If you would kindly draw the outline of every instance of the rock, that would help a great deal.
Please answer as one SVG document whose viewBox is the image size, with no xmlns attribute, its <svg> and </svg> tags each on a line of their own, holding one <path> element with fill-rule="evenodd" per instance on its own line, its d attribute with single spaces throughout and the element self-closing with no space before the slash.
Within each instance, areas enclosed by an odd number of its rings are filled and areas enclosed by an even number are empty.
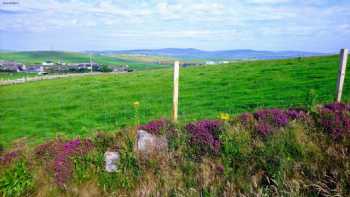
<svg viewBox="0 0 350 197">
<path fill-rule="evenodd" d="M 117 165 L 120 158 L 119 152 L 112 152 L 109 151 L 105 152 L 105 160 L 106 164 L 105 169 L 107 172 L 115 172 L 117 169 Z"/>
<path fill-rule="evenodd" d="M 167 143 L 167 139 L 163 136 L 159 137 L 155 135 L 151 134 L 144 130 L 138 130 L 137 133 L 137 150 L 141 152 L 148 153 L 154 152 L 157 151 L 166 151 L 168 146 Z"/>
</svg>

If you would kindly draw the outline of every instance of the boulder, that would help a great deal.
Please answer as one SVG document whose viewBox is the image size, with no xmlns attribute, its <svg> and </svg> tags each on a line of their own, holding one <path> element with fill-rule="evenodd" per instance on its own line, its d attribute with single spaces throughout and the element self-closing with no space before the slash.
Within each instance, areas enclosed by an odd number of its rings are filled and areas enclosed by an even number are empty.
<svg viewBox="0 0 350 197">
<path fill-rule="evenodd" d="M 115 172 L 117 170 L 118 166 L 117 167 L 118 163 L 118 162 L 120 158 L 120 156 L 119 152 L 112 152 L 108 151 L 104 153 L 105 157 L 105 170 L 108 172 Z"/>
<path fill-rule="evenodd" d="M 163 151 L 167 151 L 168 145 L 166 137 L 162 136 L 157 136 L 150 133 L 144 130 L 138 130 L 137 133 L 137 150 L 144 153 L 149 153 Z"/>
</svg>

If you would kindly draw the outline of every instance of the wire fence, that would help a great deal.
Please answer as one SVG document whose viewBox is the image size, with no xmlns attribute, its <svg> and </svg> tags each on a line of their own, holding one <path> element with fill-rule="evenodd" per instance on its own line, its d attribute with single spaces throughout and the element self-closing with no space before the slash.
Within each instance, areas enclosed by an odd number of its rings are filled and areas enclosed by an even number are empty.
<svg viewBox="0 0 350 197">
<path fill-rule="evenodd" d="M 0 140 L 6 143 L 14 139 L 25 136 L 40 141 L 62 134 L 69 136 L 88 135 L 96 131 L 114 131 L 120 128 L 133 126 L 139 123 L 145 123 L 154 119 L 165 118 L 170 119 L 172 115 L 173 69 L 162 69 L 158 70 L 142 71 L 122 75 L 106 74 L 70 77 L 23 84 L 0 86 Z M 284 60 L 262 61 L 256 61 L 195 67 L 181 67 L 180 70 L 178 115 L 180 123 L 201 119 L 210 119 L 218 117 L 219 113 L 237 114 L 262 108 L 284 108 L 297 106 L 301 108 L 311 104 L 334 102 L 336 95 L 336 85 L 338 73 L 339 58 L 335 56 L 325 57 L 301 58 Z M 350 101 L 350 72 L 347 71 L 343 91 L 343 101 Z M 136 101 L 140 105 L 135 105 Z"/>
</svg>

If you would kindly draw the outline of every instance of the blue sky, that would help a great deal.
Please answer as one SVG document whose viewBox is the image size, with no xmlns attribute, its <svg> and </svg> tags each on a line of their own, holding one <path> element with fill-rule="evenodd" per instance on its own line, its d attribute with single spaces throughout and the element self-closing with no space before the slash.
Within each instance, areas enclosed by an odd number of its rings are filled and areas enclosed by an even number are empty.
<svg viewBox="0 0 350 197">
<path fill-rule="evenodd" d="M 175 47 L 180 48 L 197 48 L 207 50 L 243 49 L 270 50 L 299 50 L 325 52 L 336 52 L 341 48 L 350 48 L 350 0 L 213 0 L 171 0 L 167 1 L 155 0 L 38 0 L 0 0 L 0 49 L 21 50 L 67 50 L 71 51 L 90 50 L 157 48 Z"/>
</svg>

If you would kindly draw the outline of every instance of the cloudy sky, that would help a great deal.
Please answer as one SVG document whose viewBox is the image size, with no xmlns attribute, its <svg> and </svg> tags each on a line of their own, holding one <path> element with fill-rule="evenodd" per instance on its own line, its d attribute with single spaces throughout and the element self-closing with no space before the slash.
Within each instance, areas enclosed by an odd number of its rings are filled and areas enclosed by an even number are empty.
<svg viewBox="0 0 350 197">
<path fill-rule="evenodd" d="M 72 51 L 89 50 L 156 48 L 174 47 L 179 48 L 196 48 L 208 50 L 241 49 L 272 50 L 299 50 L 325 52 L 335 52 L 344 47 L 350 48 L 350 0 L 213 0 L 170 0 L 166 1 L 156 0 L 0 0 L 0 49 L 21 50 L 68 50 Z"/>
</svg>

